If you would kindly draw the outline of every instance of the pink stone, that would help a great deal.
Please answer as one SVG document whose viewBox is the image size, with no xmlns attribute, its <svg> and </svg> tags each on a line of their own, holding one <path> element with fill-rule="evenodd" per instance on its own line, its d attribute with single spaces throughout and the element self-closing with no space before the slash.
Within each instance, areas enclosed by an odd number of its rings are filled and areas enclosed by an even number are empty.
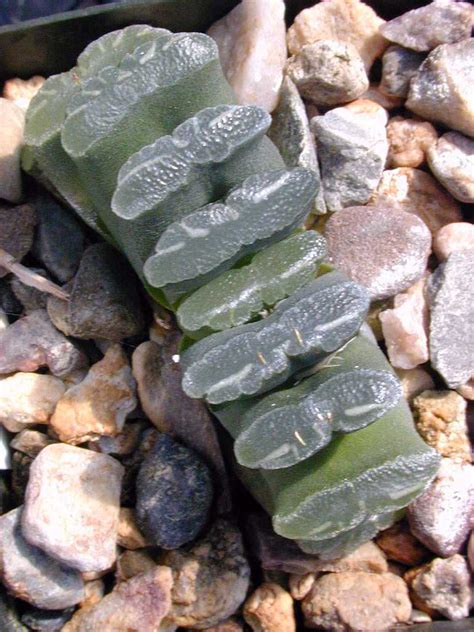
<svg viewBox="0 0 474 632">
<path fill-rule="evenodd" d="M 447 259 L 451 253 L 462 250 L 469 249 L 474 249 L 474 225 L 466 222 L 453 222 L 442 227 L 435 233 L 433 241 L 433 250 L 439 261 L 441 262 Z"/>
</svg>

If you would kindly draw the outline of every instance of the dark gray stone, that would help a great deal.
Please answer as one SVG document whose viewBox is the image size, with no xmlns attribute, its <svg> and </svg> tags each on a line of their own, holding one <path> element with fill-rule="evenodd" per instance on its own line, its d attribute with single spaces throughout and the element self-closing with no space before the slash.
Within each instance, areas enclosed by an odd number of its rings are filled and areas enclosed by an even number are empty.
<svg viewBox="0 0 474 632">
<path fill-rule="evenodd" d="M 408 94 L 411 79 L 414 77 L 426 56 L 396 45 L 392 45 L 385 52 L 382 59 L 383 66 L 382 71 L 382 76 L 380 88 L 386 95 L 406 98 Z"/>
<path fill-rule="evenodd" d="M 19 262 L 29 251 L 33 243 L 34 231 L 36 220 L 35 212 L 32 206 L 26 204 L 14 207 L 0 206 L 0 248 L 7 252 Z M 0 266 L 0 277 L 5 276 L 9 272 Z"/>
<path fill-rule="evenodd" d="M 7 484 L 3 475 L 0 471 L 0 515 L 4 514 L 9 510 L 10 506 L 10 493 Z"/>
<path fill-rule="evenodd" d="M 137 498 L 136 513 L 139 526 L 149 541 L 156 545 L 166 549 L 175 549 L 194 539 L 204 526 L 208 518 L 213 496 L 213 488 L 211 476 L 208 468 L 194 452 L 176 442 L 168 435 L 162 434 L 145 457 L 137 478 Z"/>
<path fill-rule="evenodd" d="M 0 630 L 3 632 L 28 632 L 28 629 L 21 624 L 17 613 L 13 599 L 9 597 L 1 584 L 0 585 Z"/>
<path fill-rule="evenodd" d="M 84 253 L 77 274 L 65 287 L 71 298 L 66 302 L 51 296 L 48 300 L 48 313 L 55 326 L 67 335 L 88 339 L 96 338 L 117 341 L 139 334 L 145 325 L 138 290 L 138 280 L 125 260 L 114 248 L 105 243 L 91 245 Z"/>
<path fill-rule="evenodd" d="M 13 276 L 11 280 L 11 287 L 15 296 L 22 305 L 26 314 L 39 309 L 46 309 L 48 294 L 21 282 L 17 277 Z M 45 270 L 37 268 L 30 268 L 30 270 L 45 278 L 49 278 Z"/>
<path fill-rule="evenodd" d="M 21 620 L 31 630 L 38 632 L 60 632 L 64 626 L 71 618 L 74 612 L 74 608 L 70 608 L 62 610 L 44 610 L 32 608 L 22 615 Z"/>
<path fill-rule="evenodd" d="M 11 480 L 11 487 L 16 506 L 22 504 L 24 499 L 26 488 L 29 478 L 29 469 L 34 459 L 32 457 L 17 451 L 13 451 L 12 459 Z"/>
<path fill-rule="evenodd" d="M 6 277 L 4 278 L 0 278 L 0 307 L 11 320 L 18 316 L 21 316 L 23 312 L 23 306 L 12 291 L 10 283 L 11 277 Z"/>
</svg>

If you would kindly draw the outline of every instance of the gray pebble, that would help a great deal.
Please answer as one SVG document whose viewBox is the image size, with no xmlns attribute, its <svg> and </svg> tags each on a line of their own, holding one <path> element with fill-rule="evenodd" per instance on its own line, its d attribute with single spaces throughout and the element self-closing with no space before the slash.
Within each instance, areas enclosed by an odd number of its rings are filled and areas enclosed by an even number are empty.
<svg viewBox="0 0 474 632">
<path fill-rule="evenodd" d="M 34 287 L 24 284 L 17 277 L 13 276 L 11 282 L 11 287 L 15 296 L 22 305 L 27 314 L 37 309 L 46 309 L 48 294 Z M 49 278 L 47 274 L 43 269 L 35 268 L 30 268 L 30 271 L 34 272 L 45 278 Z"/>
<path fill-rule="evenodd" d="M 19 262 L 29 251 L 33 243 L 34 233 L 36 218 L 35 212 L 32 206 L 25 204 L 17 207 L 0 206 L 0 248 L 4 250 L 15 258 Z M 5 276 L 9 272 L 0 266 L 0 277 Z"/>
<path fill-rule="evenodd" d="M 168 435 L 162 434 L 145 457 L 137 478 L 137 494 L 136 515 L 139 526 L 149 541 L 155 545 L 167 549 L 175 549 L 195 538 L 204 526 L 208 518 L 213 496 L 213 488 L 211 476 L 207 467 L 194 452 L 176 442 Z"/>
<path fill-rule="evenodd" d="M 472 299 L 473 291 L 474 249 L 453 252 L 446 261 L 437 268 L 431 279 L 429 297 L 431 312 L 429 341 L 431 362 L 434 368 L 440 373 L 447 385 L 452 389 L 467 383 L 474 374 L 474 337 L 472 333 L 472 326 L 474 322 L 474 305 Z"/>
<path fill-rule="evenodd" d="M 16 316 L 20 316 L 23 312 L 23 307 L 19 300 L 16 297 L 11 288 L 10 281 L 12 277 L 4 277 L 6 278 L 0 278 L 0 308 L 5 312 L 5 314 L 13 318 Z M 0 277 L 1 277 L 1 270 L 0 272 Z"/>
<path fill-rule="evenodd" d="M 70 620 L 74 612 L 74 608 L 70 608 L 62 610 L 44 610 L 31 608 L 26 613 L 22 615 L 21 620 L 31 630 L 38 632 L 60 632 L 68 621 Z"/>
<path fill-rule="evenodd" d="M 327 223 L 325 229 L 328 251 L 328 262 L 357 282 L 368 287 L 372 300 L 388 298 L 407 289 L 424 275 L 431 248 L 431 234 L 425 223 L 413 214 L 387 207 L 377 206 L 357 207 L 346 208 L 333 215 Z"/>
<path fill-rule="evenodd" d="M 448 132 L 441 137 L 438 142 L 430 146 L 427 153 L 428 163 L 434 175 L 445 188 L 459 201 L 467 203 L 474 203 L 474 140 L 468 138 L 457 132 Z"/>
<path fill-rule="evenodd" d="M 380 89 L 387 95 L 405 98 L 407 97 L 411 80 L 415 75 L 426 56 L 396 45 L 392 45 L 385 52 L 382 59 L 382 76 L 380 85 Z"/>
</svg>

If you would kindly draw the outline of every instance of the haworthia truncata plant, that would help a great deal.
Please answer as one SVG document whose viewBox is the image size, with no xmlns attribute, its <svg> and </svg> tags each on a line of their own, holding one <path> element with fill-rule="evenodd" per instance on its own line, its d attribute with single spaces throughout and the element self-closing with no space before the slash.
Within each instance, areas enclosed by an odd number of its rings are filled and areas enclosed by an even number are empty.
<svg viewBox="0 0 474 632">
<path fill-rule="evenodd" d="M 336 271 L 318 270 L 326 254 L 323 236 L 300 230 L 317 194 L 318 183 L 311 169 L 288 169 L 266 134 L 272 118 L 259 107 L 238 105 L 221 71 L 216 44 L 200 33 L 175 34 L 145 26 L 132 26 L 106 35 L 86 48 L 71 71 L 49 78 L 28 109 L 23 166 L 68 203 L 91 226 L 125 253 L 151 296 L 174 310 L 191 346 L 182 354 L 183 388 L 190 396 L 205 399 L 235 440 L 236 468 L 243 482 L 272 516 L 275 531 L 298 542 L 303 550 L 328 558 L 346 553 L 398 519 L 401 509 L 421 492 L 436 473 L 439 457 L 418 436 L 397 380 L 379 348 L 358 334 L 369 307 L 368 291 Z"/>
</svg>

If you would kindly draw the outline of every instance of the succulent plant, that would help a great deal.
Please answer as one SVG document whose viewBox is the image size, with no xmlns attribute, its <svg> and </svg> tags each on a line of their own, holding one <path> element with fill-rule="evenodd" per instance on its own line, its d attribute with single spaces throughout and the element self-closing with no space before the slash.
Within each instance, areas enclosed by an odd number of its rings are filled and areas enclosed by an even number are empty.
<svg viewBox="0 0 474 632">
<path fill-rule="evenodd" d="M 317 193 L 318 181 L 309 169 L 288 169 L 266 134 L 272 118 L 259 107 L 238 105 L 221 72 L 217 48 L 211 39 L 200 33 L 177 34 L 144 26 L 133 26 L 101 37 L 84 51 L 72 71 L 49 78 L 31 104 L 27 117 L 23 167 L 70 204 L 89 225 L 126 254 L 151 296 L 175 311 L 189 346 L 182 354 L 183 388 L 189 396 L 204 399 L 234 438 L 239 477 L 273 517 L 275 531 L 298 542 L 304 550 L 329 558 L 347 552 L 398 518 L 401 509 L 422 491 L 437 471 L 438 457 L 418 436 L 397 380 L 379 348 L 358 333 L 368 312 L 368 291 L 339 273 L 320 265 L 326 253 L 323 236 L 300 229 Z"/>
</svg>

